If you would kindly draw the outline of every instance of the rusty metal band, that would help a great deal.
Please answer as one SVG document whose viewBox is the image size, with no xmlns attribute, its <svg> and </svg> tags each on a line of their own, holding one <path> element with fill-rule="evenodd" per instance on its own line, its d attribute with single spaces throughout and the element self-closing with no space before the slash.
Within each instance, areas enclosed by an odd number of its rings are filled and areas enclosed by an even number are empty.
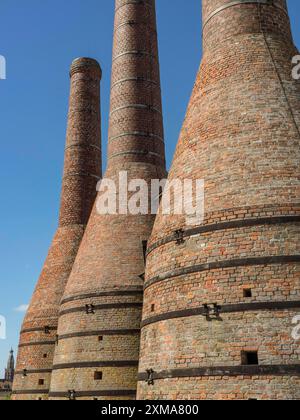
<svg viewBox="0 0 300 420">
<path fill-rule="evenodd" d="M 137 335 L 140 333 L 140 329 L 129 329 L 125 330 L 104 330 L 94 331 L 80 332 L 61 335 L 58 338 L 59 341 L 74 338 L 86 337 L 103 336 L 124 336 Z"/>
<path fill-rule="evenodd" d="M 56 343 L 56 341 L 38 341 L 36 342 L 32 342 L 20 344 L 19 345 L 18 347 L 20 348 L 34 346 L 38 346 L 55 345 Z"/>
<path fill-rule="evenodd" d="M 143 288 L 138 288 L 140 289 L 127 290 L 121 291 L 123 290 L 115 291 L 110 291 L 94 293 L 78 295 L 67 297 L 62 300 L 61 304 L 63 304 L 74 301 L 87 299 L 91 298 L 104 297 L 126 296 L 130 296 L 143 295 Z"/>
<path fill-rule="evenodd" d="M 141 50 L 139 51 L 126 51 L 113 57 L 112 61 L 113 63 L 121 58 L 125 56 L 132 55 L 136 56 L 137 57 L 148 57 L 152 60 L 156 59 L 156 57 L 152 54 L 147 51 L 143 51 Z"/>
<path fill-rule="evenodd" d="M 102 391 L 75 391 L 75 398 L 88 397 L 135 397 L 136 395 L 136 390 L 104 390 Z M 50 398 L 62 398 L 69 399 L 69 393 L 67 392 L 50 392 L 49 395 Z"/>
<path fill-rule="evenodd" d="M 277 302 L 256 302 L 244 304 L 219 305 L 220 318 L 224 314 L 237 313 L 255 311 L 268 311 L 289 310 L 300 309 L 300 301 L 281 301 Z M 165 313 L 142 320 L 141 328 L 154 324 L 159 322 L 172 320 L 182 318 L 186 318 L 194 316 L 202 316 L 207 317 L 207 311 L 204 306 L 193 308 L 188 309 L 169 312 Z"/>
<path fill-rule="evenodd" d="M 156 86 L 157 86 L 158 89 L 161 89 L 160 84 L 156 81 L 147 78 L 141 77 L 127 77 L 129 78 L 125 78 L 115 81 L 117 82 L 112 83 L 111 88 L 112 89 L 120 84 L 127 82 L 142 82 L 152 84 Z"/>
<path fill-rule="evenodd" d="M 138 359 L 133 361 L 110 361 L 88 362 L 71 363 L 65 364 L 58 364 L 53 366 L 53 371 L 57 370 L 74 369 L 95 368 L 99 368 L 124 367 L 124 368 L 129 367 L 137 367 L 139 363 Z"/>
<path fill-rule="evenodd" d="M 161 380 L 177 378 L 210 377 L 218 376 L 222 377 L 224 376 L 228 377 L 245 376 L 296 376 L 300 376 L 300 364 L 293 365 L 272 365 L 250 366 L 205 367 L 168 370 L 153 373 L 153 380 Z M 138 381 L 147 381 L 149 375 L 145 372 L 138 374 Z"/>
<path fill-rule="evenodd" d="M 38 327 L 34 328 L 29 328 L 23 329 L 21 330 L 21 334 L 25 333 L 36 332 L 43 332 L 45 331 L 45 327 Z M 57 326 L 51 326 L 47 328 L 49 329 L 47 330 L 51 331 L 55 331 L 57 330 Z"/>
<path fill-rule="evenodd" d="M 111 304 L 95 305 L 93 307 L 94 310 L 103 310 L 118 309 L 141 308 L 143 303 L 139 302 L 131 302 L 129 303 L 115 303 Z M 83 312 L 87 310 L 85 306 L 80 306 L 82 307 L 77 307 L 64 310 L 60 312 L 60 316 L 68 314 L 73 313 Z"/>
<path fill-rule="evenodd" d="M 282 7 L 276 4 L 275 4 L 273 0 L 237 0 L 228 3 L 218 8 L 214 11 L 208 15 L 207 19 L 203 23 L 203 30 L 210 20 L 223 11 L 227 9 L 238 5 L 247 4 L 256 4 L 267 5 L 272 6 L 282 11 L 287 15 L 288 15 L 287 11 Z"/>
<path fill-rule="evenodd" d="M 272 265 L 281 264 L 300 263 L 300 255 L 287 255 L 285 256 L 281 256 L 259 257 L 230 260 L 219 261 L 192 266 L 187 267 L 174 270 L 158 276 L 148 280 L 145 284 L 144 288 L 146 289 L 155 284 L 185 275 L 193 274 L 213 270 L 244 267 L 251 266 Z"/>
<path fill-rule="evenodd" d="M 288 215 L 286 216 L 280 216 L 259 218 L 243 219 L 217 223 L 201 226 L 183 231 L 183 239 L 188 238 L 192 236 L 215 232 L 218 231 L 232 229 L 238 229 L 258 226 L 263 225 L 274 225 L 278 224 L 299 223 L 300 221 L 300 215 Z M 177 240 L 175 232 L 174 234 L 166 237 L 150 246 L 147 251 L 147 256 L 152 252 L 158 248 L 162 246 L 166 245 Z"/>
<path fill-rule="evenodd" d="M 122 152 L 110 155 L 108 158 L 108 160 L 110 160 L 114 158 L 126 155 L 138 155 L 147 157 L 150 156 L 150 157 L 152 156 L 159 160 L 163 161 L 164 163 L 165 159 L 161 157 L 162 156 L 157 153 L 148 151 L 148 150 L 143 151 L 135 150 L 134 151 L 130 151 Z"/>
<path fill-rule="evenodd" d="M 31 370 L 29 369 L 27 370 L 26 368 L 26 375 L 35 374 L 51 373 L 52 371 L 52 369 L 35 369 Z M 17 371 L 16 370 L 15 375 L 22 375 L 22 376 L 24 375 L 24 371 Z"/>
<path fill-rule="evenodd" d="M 122 8 L 129 5 L 141 5 L 151 7 L 151 4 L 146 1 L 142 0 L 131 0 L 131 1 L 121 4 L 120 6 L 115 8 L 115 12 L 119 11 Z"/>
<path fill-rule="evenodd" d="M 49 389 L 41 390 L 43 389 L 36 390 L 36 389 L 34 390 L 14 390 L 12 393 L 12 395 L 30 395 L 30 394 L 34 395 L 41 394 L 39 395 L 44 395 L 49 393 Z"/>
</svg>

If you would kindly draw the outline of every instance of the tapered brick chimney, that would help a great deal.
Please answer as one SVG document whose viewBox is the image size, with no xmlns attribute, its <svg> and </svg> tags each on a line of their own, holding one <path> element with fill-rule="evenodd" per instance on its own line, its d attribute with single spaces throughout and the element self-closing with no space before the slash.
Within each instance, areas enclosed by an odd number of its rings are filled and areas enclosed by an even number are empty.
<svg viewBox="0 0 300 420">
<path fill-rule="evenodd" d="M 140 328 L 142 305 L 145 244 L 152 230 L 154 215 L 121 215 L 119 209 L 115 215 L 104 215 L 95 207 L 92 214 L 62 300 L 58 332 L 59 336 L 55 356 L 50 395 L 54 399 L 134 399 L 136 395 Z M 109 137 L 108 166 L 105 177 L 118 183 L 120 172 L 127 172 L 128 182 L 138 179 L 145 180 L 149 187 L 151 180 L 166 177 L 160 83 L 154 0 L 141 1 L 117 0 L 115 4 L 115 18 Z"/>
<path fill-rule="evenodd" d="M 297 53 L 292 40 L 286 2 L 282 0 L 266 1 L 203 0 L 203 59 L 190 102 L 169 178 L 205 180 L 205 218 L 192 226 L 187 224 L 185 216 L 158 216 L 149 243 L 146 272 L 139 375 L 138 398 L 143 399 L 296 399 L 300 398 L 300 382 L 299 345 L 292 336 L 294 318 L 300 311 L 299 227 L 300 199 L 299 171 L 300 86 L 292 77 L 292 57 Z"/>
<path fill-rule="evenodd" d="M 96 185 L 101 175 L 101 146 L 100 123 L 100 88 L 101 70 L 99 64 L 94 60 L 86 58 L 81 58 L 74 61 L 71 67 L 71 88 L 69 112 L 61 202 L 59 226 L 50 249 L 42 272 L 23 323 L 22 328 L 13 391 L 13 398 L 17 400 L 47 399 L 49 391 L 54 352 L 56 341 L 59 305 L 85 229 L 96 195 Z"/>
</svg>

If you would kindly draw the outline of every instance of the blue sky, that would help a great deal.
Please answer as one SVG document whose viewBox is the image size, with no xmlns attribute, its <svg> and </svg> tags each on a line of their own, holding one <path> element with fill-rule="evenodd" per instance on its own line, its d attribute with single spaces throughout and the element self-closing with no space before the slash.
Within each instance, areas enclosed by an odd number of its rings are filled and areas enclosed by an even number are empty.
<svg viewBox="0 0 300 420">
<path fill-rule="evenodd" d="M 5 56 L 7 63 L 7 81 L 0 80 L 0 137 L 1 141 L 0 184 L 2 197 L 0 209 L 1 226 L 0 231 L 0 314 L 7 318 L 7 340 L 0 340 L 0 378 L 11 346 L 16 350 L 20 325 L 24 314 L 21 306 L 27 304 L 39 275 L 57 224 L 66 127 L 69 87 L 68 69 L 73 59 L 80 56 L 90 56 L 99 60 L 103 69 L 102 92 L 102 128 L 104 156 L 106 151 L 113 21 L 113 0 L 1 0 L 0 17 L 0 55 Z M 201 28 L 200 24 L 201 0 L 157 0 L 157 7 L 164 113 L 168 165 L 172 158 L 201 56 Z M 297 24 L 300 16 L 300 0 L 288 0 L 296 45 L 300 48 L 300 28 Z"/>
</svg>

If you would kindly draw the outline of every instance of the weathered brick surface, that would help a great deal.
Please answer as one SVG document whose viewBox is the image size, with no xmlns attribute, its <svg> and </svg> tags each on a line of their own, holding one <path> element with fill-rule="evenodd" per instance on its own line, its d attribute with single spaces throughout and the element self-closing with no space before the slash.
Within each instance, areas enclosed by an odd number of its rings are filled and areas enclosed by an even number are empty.
<svg viewBox="0 0 300 420">
<path fill-rule="evenodd" d="M 182 244 L 176 244 L 175 231 L 181 229 L 185 232 L 190 229 L 184 216 L 158 216 L 149 243 L 149 254 L 147 260 L 140 361 L 139 399 L 299 399 L 299 343 L 292 339 L 292 318 L 299 313 L 300 289 L 299 274 L 299 223 L 296 218 L 289 221 L 289 217 L 299 215 L 300 186 L 299 181 L 300 86 L 291 78 L 292 58 L 297 52 L 292 41 L 285 1 L 279 0 L 265 4 L 243 3 L 232 5 L 229 0 L 203 0 L 203 38 L 204 54 L 170 173 L 170 179 L 205 179 L 205 232 L 187 234 Z M 207 368 L 242 368 L 242 351 L 257 351 L 260 365 L 266 366 L 270 373 L 254 375 L 215 376 L 198 372 Z M 191 312 L 214 302 L 221 306 L 220 319 L 211 319 Z M 152 386 L 144 382 L 145 371 L 152 368 L 158 377 Z M 250 309 L 258 302 L 266 306 L 258 310 Z M 231 307 L 231 313 L 222 313 L 223 305 Z M 282 366 L 281 374 L 270 372 L 278 366 Z M 246 298 L 244 290 L 251 290 L 252 296 Z M 280 303 L 289 307 L 279 309 Z M 294 373 L 283 373 L 290 368 Z M 230 222 L 230 227 L 220 225 Z M 254 226 L 248 224 L 256 219 Z"/>
<path fill-rule="evenodd" d="M 50 395 L 54 399 L 67 399 L 69 390 L 75 390 L 76 399 L 110 398 L 117 399 L 123 398 L 134 399 L 136 395 L 139 346 L 139 333 L 141 318 L 143 281 L 140 276 L 145 272 L 143 245 L 143 241 L 147 241 L 153 227 L 154 217 L 150 215 L 143 216 L 109 215 L 105 216 L 98 213 L 95 206 L 90 219 L 83 240 L 65 291 L 62 303 L 58 330 L 59 340 L 55 353 L 54 370 L 52 377 Z M 133 2 L 116 0 L 111 95 L 111 106 L 108 153 L 108 165 L 105 177 L 118 182 L 119 171 L 128 171 L 128 180 L 143 179 L 149 184 L 151 179 L 163 178 L 166 174 L 165 167 L 162 113 L 155 13 L 155 0 Z M 98 371 L 102 372 L 102 380 L 94 380 L 94 374 Z M 92 313 L 86 314 L 86 305 L 95 305 Z"/>
<path fill-rule="evenodd" d="M 71 88 L 63 183 L 62 189 L 59 228 L 56 233 L 22 326 L 14 387 L 14 399 L 44 399 L 48 397 L 48 393 L 56 339 L 59 307 L 65 286 L 73 265 L 96 195 L 96 184 L 101 175 L 100 126 L 100 89 L 101 70 L 99 64 L 91 59 L 83 58 L 74 61 L 71 68 Z M 39 386 L 39 380 L 43 380 L 44 384 Z M 28 375 L 22 375 L 25 368 Z M 45 332 L 45 327 L 49 327 L 49 331 Z"/>
</svg>

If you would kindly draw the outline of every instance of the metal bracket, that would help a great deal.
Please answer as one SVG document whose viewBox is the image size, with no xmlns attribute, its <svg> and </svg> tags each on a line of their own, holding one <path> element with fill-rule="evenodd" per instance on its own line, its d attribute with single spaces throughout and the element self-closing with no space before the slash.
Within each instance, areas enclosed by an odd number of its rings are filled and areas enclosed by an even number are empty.
<svg viewBox="0 0 300 420">
<path fill-rule="evenodd" d="M 85 306 L 86 312 L 86 314 L 94 314 L 95 312 L 95 308 L 93 304 L 88 304 Z"/>
<path fill-rule="evenodd" d="M 72 401 L 76 400 L 76 391 L 74 390 L 69 390 L 68 393 L 69 399 L 70 401 L 74 400 Z"/>
<path fill-rule="evenodd" d="M 209 304 L 204 304 L 204 314 L 206 317 L 208 321 L 212 319 L 212 317 L 215 317 L 215 319 L 219 319 L 220 317 L 221 310 L 221 306 L 216 303 L 213 303 Z"/>
<path fill-rule="evenodd" d="M 153 369 L 150 369 L 146 370 L 146 372 L 148 376 L 146 382 L 149 386 L 153 386 L 154 384 L 154 371 Z"/>
<path fill-rule="evenodd" d="M 184 237 L 184 232 L 181 228 L 180 230 L 176 230 L 175 233 L 176 244 L 179 245 L 183 244 L 185 242 Z"/>
</svg>

